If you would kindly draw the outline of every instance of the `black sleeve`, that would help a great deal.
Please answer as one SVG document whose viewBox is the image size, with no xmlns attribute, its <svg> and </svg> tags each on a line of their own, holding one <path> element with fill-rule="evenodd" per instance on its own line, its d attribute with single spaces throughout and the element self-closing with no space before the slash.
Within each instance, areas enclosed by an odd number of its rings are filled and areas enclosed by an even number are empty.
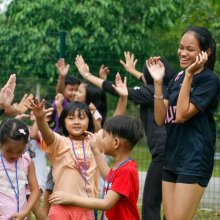
<svg viewBox="0 0 220 220">
<path fill-rule="evenodd" d="M 113 83 L 109 81 L 105 80 L 104 82 L 103 80 L 102 88 L 104 91 L 110 93 L 111 95 L 118 96 L 117 92 L 116 92 L 112 86 Z"/>
<path fill-rule="evenodd" d="M 128 99 L 132 101 L 136 104 L 146 104 L 152 103 L 153 99 L 153 95 L 152 88 L 151 89 L 146 86 L 139 87 L 129 88 L 128 89 Z M 117 94 L 112 86 L 112 82 L 106 81 L 104 81 L 102 85 L 102 87 L 104 91 L 109 93 L 115 96 L 118 96 L 118 94 Z"/>
<path fill-rule="evenodd" d="M 147 105 L 153 106 L 154 102 L 154 96 L 153 98 L 154 92 L 154 86 L 152 85 L 146 85 L 148 86 L 144 86 L 138 87 L 138 86 L 130 88 L 128 88 L 128 99 L 136 104 Z M 118 94 L 117 94 L 112 86 L 112 83 L 108 81 L 104 81 L 102 85 L 103 90 L 115 96 L 118 96 Z M 166 95 L 166 87 L 163 87 L 164 92 Z"/>
<path fill-rule="evenodd" d="M 208 108 L 219 94 L 219 82 L 217 78 L 211 77 L 201 77 L 201 79 L 196 82 L 194 87 L 191 91 L 190 97 L 190 101 L 195 105 L 196 105 L 199 110 L 203 112 Z"/>
<path fill-rule="evenodd" d="M 153 106 L 153 101 L 154 103 L 153 97 L 154 91 L 153 86 L 149 85 L 149 86 L 136 87 L 132 88 L 128 88 L 128 99 L 132 101 L 136 104 L 146 105 L 150 105 Z"/>
</svg>

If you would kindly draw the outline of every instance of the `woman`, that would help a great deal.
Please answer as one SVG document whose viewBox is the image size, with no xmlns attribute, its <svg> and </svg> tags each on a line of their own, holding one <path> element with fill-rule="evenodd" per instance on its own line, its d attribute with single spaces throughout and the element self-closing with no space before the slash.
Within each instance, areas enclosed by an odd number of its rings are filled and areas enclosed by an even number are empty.
<svg viewBox="0 0 220 220">
<path fill-rule="evenodd" d="M 146 64 L 154 80 L 154 110 L 156 122 L 161 125 L 165 122 L 167 129 L 167 139 L 163 173 L 163 180 L 162 184 L 163 194 L 163 202 L 166 219 L 171 220 L 188 220 L 193 219 L 206 186 L 207 186 L 212 174 L 214 159 L 216 133 L 213 115 L 215 109 L 216 109 L 219 98 L 219 81 L 213 72 L 215 61 L 216 44 L 211 34 L 206 28 L 200 27 L 193 27 L 186 30 L 183 34 L 179 44 L 178 54 L 180 65 L 183 71 L 179 72 L 169 84 L 168 89 L 168 93 L 164 99 L 162 89 L 162 85 L 164 74 L 164 66 L 158 57 L 150 58 Z"/>
</svg>

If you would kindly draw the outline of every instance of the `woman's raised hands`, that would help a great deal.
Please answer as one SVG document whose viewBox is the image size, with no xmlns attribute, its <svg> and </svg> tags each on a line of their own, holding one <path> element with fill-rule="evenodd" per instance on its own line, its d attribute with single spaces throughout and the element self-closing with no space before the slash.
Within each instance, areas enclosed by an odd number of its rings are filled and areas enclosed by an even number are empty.
<svg viewBox="0 0 220 220">
<path fill-rule="evenodd" d="M 160 57 L 151 57 L 147 60 L 146 61 L 146 65 L 149 71 L 149 72 L 156 83 L 157 82 L 162 82 L 165 74 L 165 68 L 163 63 L 161 62 Z"/>
</svg>

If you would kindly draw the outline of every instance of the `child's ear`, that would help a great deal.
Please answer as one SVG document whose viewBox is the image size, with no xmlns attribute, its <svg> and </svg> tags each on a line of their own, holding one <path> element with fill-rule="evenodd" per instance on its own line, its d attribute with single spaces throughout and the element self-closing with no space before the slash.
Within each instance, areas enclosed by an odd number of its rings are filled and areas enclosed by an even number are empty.
<svg viewBox="0 0 220 220">
<path fill-rule="evenodd" d="M 114 144 L 116 150 L 119 146 L 120 144 L 120 142 L 121 140 L 117 137 L 114 138 Z"/>
</svg>

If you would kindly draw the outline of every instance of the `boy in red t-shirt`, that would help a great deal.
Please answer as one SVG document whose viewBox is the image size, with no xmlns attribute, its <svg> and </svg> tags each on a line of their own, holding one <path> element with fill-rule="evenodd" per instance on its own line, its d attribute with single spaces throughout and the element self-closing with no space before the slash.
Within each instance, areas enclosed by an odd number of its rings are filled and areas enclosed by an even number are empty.
<svg viewBox="0 0 220 220">
<path fill-rule="evenodd" d="M 49 201 L 55 204 L 70 204 L 81 207 L 91 209 L 96 209 L 106 211 L 107 220 L 113 220 L 117 219 L 124 220 L 139 220 L 140 218 L 138 211 L 137 204 L 139 189 L 139 185 L 138 172 L 136 164 L 130 157 L 133 148 L 143 135 L 142 123 L 138 120 L 130 117 L 119 115 L 121 116 L 116 116 L 106 121 L 103 127 L 103 130 L 99 131 L 98 134 L 93 134 L 89 133 L 88 136 L 90 143 L 97 165 L 102 176 L 105 180 L 105 186 L 104 190 L 105 194 L 103 199 L 90 198 L 86 198 L 74 195 L 67 194 L 63 192 L 56 192 L 51 195 Z M 112 168 L 109 168 L 99 150 L 100 145 L 103 149 L 105 154 L 113 157 L 115 161 Z M 104 215 L 102 215 L 102 219 L 104 219 Z"/>
</svg>

